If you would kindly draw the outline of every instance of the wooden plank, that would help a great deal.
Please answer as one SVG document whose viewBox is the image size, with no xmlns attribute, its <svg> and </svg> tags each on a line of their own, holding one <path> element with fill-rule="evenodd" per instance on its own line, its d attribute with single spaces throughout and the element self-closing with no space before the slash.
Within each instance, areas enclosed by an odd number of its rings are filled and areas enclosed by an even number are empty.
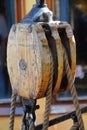
<svg viewBox="0 0 87 130">
<path fill-rule="evenodd" d="M 52 129 L 57 130 L 59 129 L 60 130 L 65 130 L 63 129 L 67 130 L 71 130 L 70 129 L 73 123 L 72 120 L 67 120 L 63 122 L 55 125 L 49 128 L 49 130 L 54 130 Z M 0 116 L 0 129 L 3 130 L 7 130 L 9 125 L 9 117 L 5 116 L 4 117 Z M 36 124 L 38 124 L 42 122 L 43 120 L 43 115 L 44 109 L 41 107 L 44 106 L 43 102 L 42 101 L 38 102 L 41 103 L 41 106 L 40 110 L 38 110 L 36 111 L 37 115 L 36 113 L 37 120 Z M 14 126 L 15 130 L 19 130 L 21 126 L 22 116 L 15 116 L 15 128 Z M 85 114 L 81 114 L 83 115 L 83 119 L 85 127 L 85 130 L 87 130 L 87 113 L 83 113 Z M 50 119 L 56 118 L 57 117 L 62 115 L 60 114 L 52 114 L 51 116 L 50 114 Z M 72 105 L 69 109 L 71 110 L 72 109 Z M 62 107 L 65 108 L 64 104 Z"/>
<path fill-rule="evenodd" d="M 25 16 L 25 0 L 15 0 L 15 18 L 17 23 L 21 21 L 20 20 Z"/>
<path fill-rule="evenodd" d="M 54 0 L 46 0 L 46 4 L 47 3 L 49 8 L 54 12 Z"/>
</svg>

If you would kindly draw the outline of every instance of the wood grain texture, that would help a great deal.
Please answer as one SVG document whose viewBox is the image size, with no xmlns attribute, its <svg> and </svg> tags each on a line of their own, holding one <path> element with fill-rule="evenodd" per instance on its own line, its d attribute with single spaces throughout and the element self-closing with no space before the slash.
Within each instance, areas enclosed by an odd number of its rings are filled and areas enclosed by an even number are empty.
<svg viewBox="0 0 87 130">
<path fill-rule="evenodd" d="M 55 7 L 54 4 L 54 0 L 46 0 L 46 3 L 50 9 L 54 12 L 55 9 L 53 8 Z"/>
<path fill-rule="evenodd" d="M 48 115 L 50 116 L 50 119 L 53 119 L 62 115 L 62 108 L 64 111 L 64 108 L 66 113 L 73 111 L 75 109 L 72 103 L 64 103 L 60 104 L 57 104 L 53 105 L 55 110 L 58 110 L 59 108 L 59 113 L 53 114 Z M 44 117 L 45 103 L 45 98 L 42 98 L 37 100 L 37 105 L 40 105 L 40 109 L 36 110 L 36 125 L 37 125 L 43 122 Z M 49 127 L 49 130 L 70 130 L 71 127 L 73 123 L 74 122 L 70 119 L 71 120 L 67 120 L 58 124 L 54 125 L 51 127 Z M 9 124 L 9 116 L 0 116 L 0 130 L 8 130 Z M 22 117 L 21 115 L 19 116 L 15 115 L 15 123 L 14 130 L 20 130 L 21 126 Z M 83 119 L 85 128 L 85 130 L 87 130 L 87 112 L 83 114 L 82 115 Z M 86 106 L 86 102 L 85 104 L 83 103 L 80 104 L 81 106 L 82 107 Z M 23 108 L 21 106 L 21 110 L 20 114 L 21 113 L 23 112 Z M 4 109 L 2 110 L 3 112 L 4 110 Z M 1 108 L 0 110 L 1 111 Z"/>
<path fill-rule="evenodd" d="M 17 23 L 21 21 L 21 19 L 25 16 L 26 12 L 25 11 L 26 7 L 25 2 L 24 0 L 16 0 L 14 1 L 15 5 L 15 19 Z"/>
<path fill-rule="evenodd" d="M 75 78 L 76 66 L 76 45 L 75 40 L 72 29 L 70 25 L 71 24 L 69 24 L 66 22 L 58 21 L 54 21 L 56 22 L 52 22 L 48 23 L 51 28 L 53 35 L 54 33 L 53 29 L 54 30 L 56 31 L 57 38 L 60 39 L 60 44 L 62 44 L 63 45 L 62 41 L 60 36 L 58 36 L 59 34 L 58 29 L 65 29 L 66 34 L 69 41 L 69 44 L 70 50 L 68 48 L 68 53 L 70 51 L 70 55 L 69 53 L 71 62 L 70 65 L 71 63 L 71 72 L 73 80 L 74 82 Z M 58 90 L 58 84 L 56 84 L 56 86 L 54 90 L 54 94 L 56 92 L 61 92 L 68 91 L 70 87 L 68 83 L 66 87 L 65 85 L 62 90 L 60 87 Z M 65 73 L 64 68 L 65 70 L 64 63 L 64 58 L 63 60 L 63 66 L 64 70 L 63 68 L 63 74 L 61 75 L 63 79 L 64 71 Z M 61 55 L 63 52 L 61 48 L 61 50 L 62 52 L 59 54 L 58 55 L 59 57 L 57 58 L 61 57 Z M 60 51 L 60 50 L 59 48 L 58 51 Z M 53 28 L 57 27 L 56 28 L 56 29 Z M 67 45 L 68 44 L 65 45 L 66 47 Z M 56 42 L 57 44 L 57 41 Z M 61 59 L 62 61 L 62 58 Z M 59 77 L 60 79 L 60 76 Z"/>
<path fill-rule="evenodd" d="M 20 24 L 17 25 L 13 26 L 10 32 L 8 42 L 7 56 L 8 68 L 9 73 L 11 81 L 13 91 L 17 92 L 18 95 L 23 97 L 30 98 L 36 98 L 37 96 L 38 95 L 43 96 L 46 90 L 49 78 L 50 69 L 50 65 L 49 48 L 46 41 L 46 43 L 42 43 L 37 36 L 37 34 L 35 30 L 35 28 L 32 24 L 31 26 L 27 24 L 26 25 Z M 41 85 L 42 84 L 43 91 L 40 91 Z M 45 55 L 47 56 L 44 56 Z"/>
<path fill-rule="evenodd" d="M 63 122 L 50 127 L 49 128 L 48 130 L 59 130 L 57 129 L 62 130 L 70 130 L 71 127 L 73 123 L 72 124 L 72 120 L 68 120 Z M 3 130 L 8 130 L 9 122 L 9 117 L 0 117 L 0 129 Z M 22 118 L 21 116 L 16 116 L 15 119 L 15 125 L 14 130 L 20 130 L 21 126 L 21 122 Z M 85 130 L 87 130 L 87 113 L 86 113 L 84 114 L 83 115 L 83 119 L 85 127 Z M 38 122 L 41 122 L 42 120 L 41 116 L 42 118 L 42 111 L 39 116 L 38 114 L 39 119 L 38 117 Z M 50 115 L 50 118 L 54 118 L 59 115 Z"/>
<path fill-rule="evenodd" d="M 13 91 L 17 93 L 17 95 L 27 98 L 34 98 L 32 99 L 44 97 L 47 89 L 48 84 L 50 77 L 50 56 L 51 54 L 46 36 L 45 35 L 44 28 L 40 25 L 45 23 L 40 23 L 38 24 L 19 24 L 13 25 L 10 31 L 9 37 L 8 39 L 7 56 L 7 60 L 8 70 L 12 86 Z M 72 31 L 71 26 L 65 22 L 62 22 L 57 21 L 53 22 L 47 23 L 50 27 L 52 32 L 52 35 L 56 42 L 57 53 L 58 63 L 58 75 L 57 80 L 53 93 L 54 95 L 59 92 L 68 90 L 69 88 L 69 84 L 66 85 L 68 86 L 64 86 L 64 90 L 61 90 L 60 88 L 63 76 L 64 70 L 64 65 L 63 52 L 61 39 L 57 30 L 59 28 L 64 28 L 66 32 L 67 36 L 67 37 L 69 40 L 70 51 L 71 65 L 71 70 L 73 79 L 73 81 L 75 76 L 76 60 L 76 47 L 74 37 Z"/>
<path fill-rule="evenodd" d="M 58 60 L 58 76 L 57 81 L 55 87 L 53 91 L 53 95 L 57 95 L 55 94 L 59 91 L 62 79 L 63 75 L 63 70 L 64 66 L 63 59 L 63 52 L 61 40 L 58 33 L 56 26 L 53 28 L 52 29 L 52 35 L 55 39 L 56 41 L 57 52 Z"/>
<path fill-rule="evenodd" d="M 36 111 L 36 124 L 39 124 L 43 122 L 44 113 L 45 103 L 45 98 L 41 98 L 43 99 L 39 99 L 37 102 L 37 104 L 41 105 L 40 106 L 40 109 Z M 69 120 L 67 120 L 61 123 L 54 125 L 51 127 L 49 127 L 49 130 L 54 130 L 52 129 L 57 130 L 70 130 L 71 127 L 73 123 L 71 119 Z M 0 130 L 8 130 L 9 122 L 9 117 L 7 116 L 3 117 L 0 117 Z M 63 108 L 67 110 L 67 112 L 68 112 L 72 111 L 73 107 L 73 105 L 68 104 L 64 105 L 66 104 L 62 104 L 62 106 L 58 104 L 53 106 L 56 108 L 54 109 L 62 109 Z M 20 130 L 21 126 L 22 116 L 15 116 L 15 123 L 14 130 Z M 85 130 L 87 130 L 87 113 L 83 113 L 85 114 L 82 114 L 83 119 L 85 128 Z M 57 117 L 63 115 L 61 114 L 50 114 L 50 119 L 53 119 Z M 82 108 L 84 106 L 82 103 Z"/>
</svg>

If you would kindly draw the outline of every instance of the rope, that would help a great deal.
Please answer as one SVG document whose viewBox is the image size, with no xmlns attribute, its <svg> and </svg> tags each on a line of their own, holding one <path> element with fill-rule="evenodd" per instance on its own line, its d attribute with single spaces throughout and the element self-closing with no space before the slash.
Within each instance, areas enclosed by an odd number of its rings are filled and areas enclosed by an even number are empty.
<svg viewBox="0 0 87 130">
<path fill-rule="evenodd" d="M 71 73 L 70 67 L 68 61 L 68 59 L 65 48 L 63 46 L 63 53 L 65 65 L 65 68 L 67 76 L 68 81 L 70 85 L 70 89 L 73 100 L 73 103 L 75 107 L 76 111 L 76 113 L 79 125 L 79 130 L 84 130 L 84 126 L 81 114 L 81 112 L 78 99 L 76 89 L 74 85 L 74 82 L 72 78 Z"/>
<path fill-rule="evenodd" d="M 9 129 L 9 130 L 13 130 L 14 124 L 14 118 L 15 112 L 16 100 L 16 94 L 14 93 L 12 93 L 11 103 L 10 116 Z"/>
<path fill-rule="evenodd" d="M 71 128 L 70 130 L 79 130 L 79 124 L 76 122 Z"/>
<path fill-rule="evenodd" d="M 47 91 L 46 94 L 46 102 L 45 109 L 44 118 L 43 129 L 41 130 L 48 130 L 49 122 L 49 118 L 50 108 L 51 102 L 52 92 L 52 88 L 53 74 L 53 60 L 51 55 L 50 57 L 50 79 L 48 85 Z"/>
</svg>

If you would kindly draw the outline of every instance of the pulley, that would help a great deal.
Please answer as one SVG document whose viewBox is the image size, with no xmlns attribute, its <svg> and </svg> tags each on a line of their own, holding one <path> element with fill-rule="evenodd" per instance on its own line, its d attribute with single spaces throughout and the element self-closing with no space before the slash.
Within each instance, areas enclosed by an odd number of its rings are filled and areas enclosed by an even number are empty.
<svg viewBox="0 0 87 130">
<path fill-rule="evenodd" d="M 34 99 L 44 97 L 47 89 L 48 83 L 50 76 L 50 51 L 48 43 L 49 44 L 50 44 L 54 58 L 55 73 L 54 76 L 53 83 L 54 81 L 53 89 L 53 93 L 57 93 L 60 91 L 64 91 L 68 89 L 69 87 L 66 76 L 64 72 L 64 66 L 63 53 L 62 44 L 64 44 L 66 50 L 68 55 L 70 66 L 71 66 L 72 76 L 74 78 L 75 73 L 76 59 L 75 61 L 76 55 L 75 43 L 74 38 L 70 25 L 64 22 L 54 21 L 56 22 L 51 22 L 44 24 L 45 23 L 31 24 L 17 24 L 12 26 L 9 36 L 8 41 L 7 57 L 8 69 L 9 74 L 12 86 L 12 90 L 20 96 L 26 98 L 32 98 Z M 63 41 L 63 36 L 61 36 L 61 32 L 63 29 L 64 33 L 64 37 L 66 37 L 67 41 Z M 49 27 L 48 31 L 47 29 L 48 25 Z"/>
<path fill-rule="evenodd" d="M 37 105 L 32 103 L 36 101 L 36 99 L 46 96 L 46 103 L 44 121 L 43 126 L 43 130 L 47 130 L 49 123 L 49 115 L 51 94 L 56 95 L 57 93 L 66 91 L 70 89 L 73 90 L 72 95 L 73 95 L 74 105 L 77 103 L 76 108 L 76 113 L 78 118 L 79 124 L 80 125 L 81 124 L 82 120 L 81 116 L 78 102 L 76 93 L 74 94 L 73 92 L 75 91 L 74 88 L 70 86 L 72 85 L 73 86 L 75 76 L 76 60 L 76 47 L 74 38 L 73 33 L 71 27 L 68 23 L 64 22 L 58 21 L 51 11 L 48 9 L 46 4 L 44 4 L 44 0 L 36 0 L 36 3 L 28 15 L 26 15 L 24 19 L 18 24 L 13 25 L 10 31 L 8 39 L 7 56 L 7 60 L 8 70 L 12 87 L 13 96 L 13 100 L 15 99 L 15 95 L 21 96 L 22 97 L 24 102 L 23 104 L 27 109 L 28 107 L 33 105 L 32 109 L 30 109 L 30 114 L 29 112 L 29 108 L 27 112 L 28 113 L 28 117 L 26 117 L 26 112 L 25 110 L 25 115 L 23 119 L 23 127 L 21 128 L 28 129 L 29 129 L 31 125 L 33 130 L 34 128 L 34 121 L 32 120 L 35 116 L 35 115 L 34 111 L 32 112 L 36 106 Z M 10 121 L 9 130 L 13 130 L 14 119 L 14 108 L 15 106 L 13 102 L 11 104 L 11 108 Z M 83 122 L 81 126 L 80 126 L 80 130 L 83 129 Z M 33 117 L 31 120 L 30 115 L 31 113 Z M 28 105 L 26 105 L 27 100 L 28 101 Z M 70 74 L 70 80 L 68 79 Z M 66 67 L 67 68 L 69 69 L 66 71 Z M 65 72 L 70 72 L 68 74 Z M 31 103 L 29 102 L 34 101 Z"/>
</svg>

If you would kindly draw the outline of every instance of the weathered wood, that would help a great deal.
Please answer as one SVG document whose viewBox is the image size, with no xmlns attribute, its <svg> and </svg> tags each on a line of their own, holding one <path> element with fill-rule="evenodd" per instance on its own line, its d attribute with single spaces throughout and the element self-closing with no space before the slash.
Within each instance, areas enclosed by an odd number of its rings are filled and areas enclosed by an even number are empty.
<svg viewBox="0 0 87 130">
<path fill-rule="evenodd" d="M 55 30 L 56 32 L 57 37 L 54 38 L 57 39 L 57 38 L 60 39 L 60 43 L 63 44 L 62 41 L 64 42 L 64 43 L 67 48 L 67 50 L 65 50 L 69 52 L 67 52 L 68 54 L 70 59 L 68 60 L 70 60 L 71 70 L 73 80 L 73 82 L 75 78 L 76 64 L 76 46 L 74 37 L 72 29 L 70 25 L 71 24 L 66 23 L 68 22 L 54 21 L 56 22 L 52 22 L 48 23 L 51 28 L 51 30 Z M 63 92 L 69 90 L 70 87 L 68 83 L 67 84 L 65 87 L 64 85 L 62 89 L 61 85 L 60 87 L 58 90 L 58 85 L 57 83 L 54 90 L 54 94 L 56 92 Z M 65 28 L 65 32 L 67 36 L 67 39 L 69 43 L 68 45 L 67 41 L 64 41 L 65 39 L 62 40 L 61 38 L 59 35 L 58 37 L 57 31 L 59 34 L 59 30 L 57 29 L 64 30 Z M 64 72 L 66 71 L 63 70 L 63 74 L 60 76 L 62 76 L 62 80 L 65 74 Z M 63 65 L 63 69 L 66 69 L 64 66 L 64 62 Z M 62 38 L 64 37 L 64 34 L 62 34 Z M 61 83 L 62 85 L 62 81 L 66 80 L 65 79 L 61 81 Z M 62 51 L 60 54 L 57 55 L 61 55 Z M 52 31 L 53 33 L 55 32 L 53 31 Z M 55 29 L 56 26 L 56 31 Z M 58 50 L 59 52 L 59 49 Z"/>
<path fill-rule="evenodd" d="M 37 36 L 37 34 L 34 26 L 26 24 L 27 25 L 19 24 L 18 25 L 14 25 L 11 30 L 9 35 L 8 44 L 7 55 L 8 55 L 7 59 L 8 65 L 8 69 L 11 81 L 13 91 L 14 91 L 19 95 L 23 97 L 30 98 L 36 98 L 39 93 L 41 93 L 40 96 L 44 95 L 44 94 L 46 90 L 49 78 L 50 70 L 50 63 L 49 48 L 46 41 L 44 44 L 44 42 L 42 43 Z M 43 89 L 41 91 L 41 85 Z"/>
<path fill-rule="evenodd" d="M 12 86 L 13 91 L 17 93 L 17 95 L 27 98 L 34 98 L 32 99 L 44 97 L 45 95 L 50 77 L 50 56 L 51 54 L 46 36 L 43 28 L 41 25 L 42 24 L 15 24 L 17 25 L 13 25 L 10 31 L 9 37 L 8 39 L 7 56 L 7 60 L 8 70 Z M 73 78 L 73 80 L 75 75 L 76 59 L 76 55 L 75 42 L 74 40 L 72 31 L 70 27 L 67 23 L 63 23 L 61 24 L 58 22 L 54 22 L 52 23 L 48 23 L 51 28 L 52 32 L 52 35 L 55 40 L 56 44 L 57 51 L 58 65 L 58 75 L 56 84 L 54 89 L 53 92 L 54 96 L 57 92 L 62 91 L 64 91 L 68 89 L 69 89 L 69 85 L 67 83 L 67 86 L 64 86 L 64 90 L 60 90 L 62 89 L 60 88 L 63 76 L 64 66 L 62 45 L 61 38 L 57 32 L 58 27 L 59 28 L 65 28 L 68 39 L 69 39 L 71 56 L 71 69 Z M 55 30 L 54 27 L 55 25 L 57 29 Z"/>
</svg>

